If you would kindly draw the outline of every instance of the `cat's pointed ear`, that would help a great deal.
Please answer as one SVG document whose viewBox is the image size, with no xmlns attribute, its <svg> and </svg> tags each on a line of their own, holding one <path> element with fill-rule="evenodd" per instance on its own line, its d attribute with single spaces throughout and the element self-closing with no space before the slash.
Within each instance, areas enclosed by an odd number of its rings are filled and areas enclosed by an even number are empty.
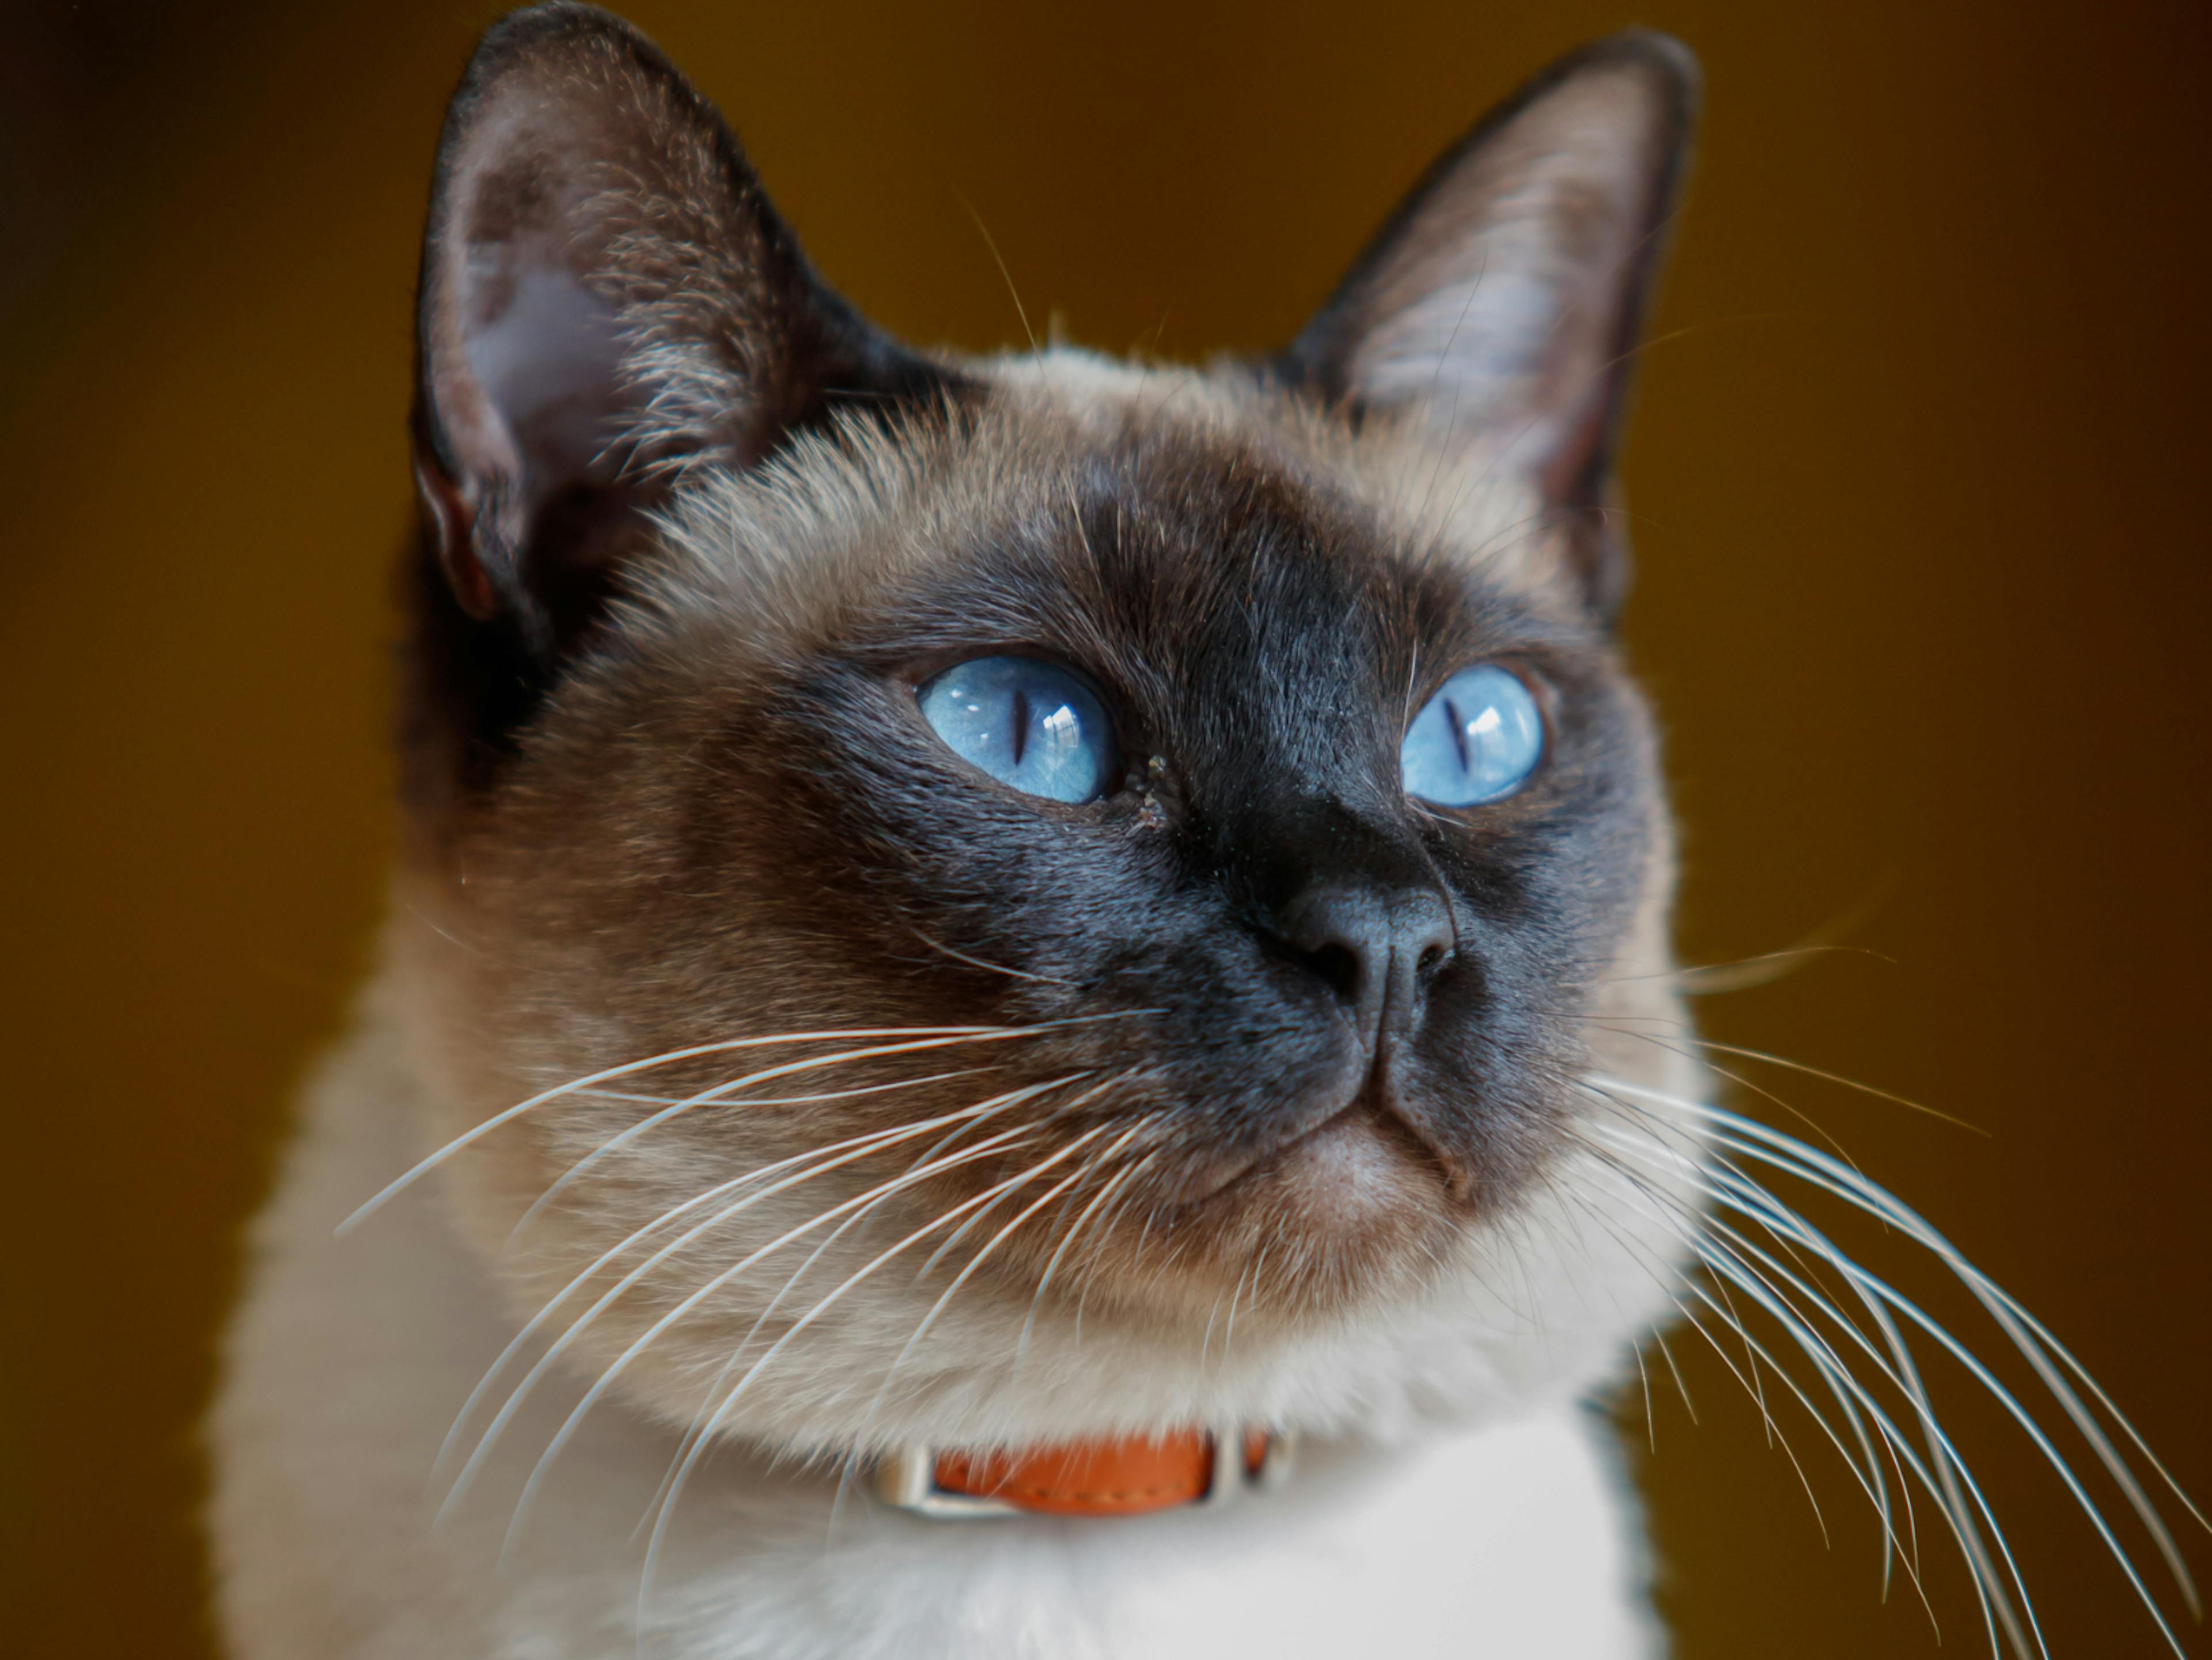
<svg viewBox="0 0 2212 1660">
<path fill-rule="evenodd" d="M 1603 514 L 1614 442 L 1644 302 L 1682 173 L 1698 98 L 1698 72 L 1688 50 L 1666 36 L 1634 32 L 1601 41 L 1555 64 L 1485 119 L 1434 165 L 1389 221 L 1285 357 L 1291 379 L 1358 414 L 1385 411 L 1423 426 L 1437 442 L 1486 468 L 1514 468 L 1532 477 L 1559 515 L 1591 604 L 1609 614 L 1626 585 L 1626 553 Z"/>
<path fill-rule="evenodd" d="M 472 617 L 510 619 L 534 655 L 550 659 L 588 626 L 619 567 L 641 544 L 644 514 L 684 468 L 707 460 L 746 465 L 844 398 L 876 399 L 924 391 L 934 371 L 873 329 L 815 277 L 720 118 L 655 48 L 620 21 L 586 5 L 547 4 L 514 15 L 489 31 L 449 107 L 439 153 L 420 281 L 415 453 L 427 521 L 455 599 Z"/>
</svg>

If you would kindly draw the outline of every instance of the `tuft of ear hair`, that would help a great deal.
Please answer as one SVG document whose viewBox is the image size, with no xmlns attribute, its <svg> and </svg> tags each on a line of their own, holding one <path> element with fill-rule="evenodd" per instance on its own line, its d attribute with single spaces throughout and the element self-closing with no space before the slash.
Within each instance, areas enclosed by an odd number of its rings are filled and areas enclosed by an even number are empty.
<svg viewBox="0 0 2212 1660">
<path fill-rule="evenodd" d="M 1382 412 L 1418 425 L 1444 449 L 1486 467 L 1514 469 L 1531 477 L 1561 522 L 1590 605 L 1609 618 L 1626 590 L 1626 540 L 1606 521 L 1613 453 L 1646 300 L 1684 173 L 1700 88 L 1696 60 L 1682 44 L 1656 33 L 1629 32 L 1597 42 L 1560 60 L 1484 119 L 1419 180 L 1278 364 L 1285 380 L 1358 415 Z"/>
<path fill-rule="evenodd" d="M 749 465 L 843 399 L 910 398 L 944 385 L 944 373 L 878 331 L 818 278 L 768 200 L 726 124 L 652 45 L 620 20 L 589 6 L 554 3 L 510 15 L 483 37 L 448 110 L 438 155 L 420 277 L 415 435 L 416 474 L 429 536 L 458 607 L 479 623 L 494 622 L 544 669 L 574 646 L 598 615 L 623 562 L 643 546 L 643 518 L 680 470 L 704 460 Z"/>
</svg>

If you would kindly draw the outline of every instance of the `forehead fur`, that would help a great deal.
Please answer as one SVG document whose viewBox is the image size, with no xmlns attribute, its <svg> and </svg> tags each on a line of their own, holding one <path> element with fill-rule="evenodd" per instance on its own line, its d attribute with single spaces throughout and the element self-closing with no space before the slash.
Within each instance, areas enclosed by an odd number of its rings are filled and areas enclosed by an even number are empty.
<svg viewBox="0 0 2212 1660">
<path fill-rule="evenodd" d="M 1078 508 L 1079 477 L 1087 460 L 1138 450 L 1229 472 L 1267 473 L 1292 492 L 1358 518 L 1366 546 L 1416 565 L 1445 565 L 1553 626 L 1578 629 L 1584 619 L 1556 528 L 1526 475 L 1465 447 L 1446 453 L 1413 423 L 1371 417 L 1358 428 L 1243 371 L 1131 366 L 1066 348 L 970 364 L 974 395 L 923 412 L 894 429 L 856 420 L 830 433 L 801 435 L 770 465 L 741 473 L 718 469 L 681 492 L 664 518 L 667 563 L 645 584 L 649 605 L 681 611 L 714 596 L 751 626 L 814 634 L 868 580 L 908 577 L 994 527 L 1034 522 Z"/>
</svg>

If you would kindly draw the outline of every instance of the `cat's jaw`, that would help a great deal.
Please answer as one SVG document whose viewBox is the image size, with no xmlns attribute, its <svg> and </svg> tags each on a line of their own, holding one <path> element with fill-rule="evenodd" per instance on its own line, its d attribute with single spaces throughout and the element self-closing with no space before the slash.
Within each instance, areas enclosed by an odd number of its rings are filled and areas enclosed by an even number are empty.
<svg viewBox="0 0 2212 1660">
<path fill-rule="evenodd" d="M 1461 1187 L 1445 1171 L 1437 1152 L 1419 1140 L 1398 1121 L 1356 1102 L 1235 1177 L 1230 1183 L 1199 1203 L 1220 1204 L 1232 1188 L 1269 1185 L 1285 1192 L 1285 1208 L 1293 1209 L 1309 1228 L 1334 1230 L 1355 1239 L 1401 1216 L 1445 1212 Z"/>
</svg>

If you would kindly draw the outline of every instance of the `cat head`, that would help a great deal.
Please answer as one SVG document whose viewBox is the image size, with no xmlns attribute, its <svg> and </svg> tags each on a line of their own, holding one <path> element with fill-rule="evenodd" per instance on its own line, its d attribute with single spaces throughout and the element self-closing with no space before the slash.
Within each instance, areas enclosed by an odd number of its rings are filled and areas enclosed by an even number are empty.
<svg viewBox="0 0 2212 1660">
<path fill-rule="evenodd" d="M 1137 367 L 1060 348 L 981 359 L 915 350 L 883 335 L 813 273 L 720 119 L 651 46 L 605 13 L 556 4 L 509 17 L 482 43 L 447 119 L 422 261 L 415 439 L 425 530 L 411 572 L 403 769 L 408 829 L 393 977 L 439 1126 L 470 1142 L 445 1162 L 453 1211 L 517 1305 L 647 1408 L 792 1445 L 1034 1438 L 1244 1416 L 1316 1425 L 1512 1405 L 1599 1376 L 1664 1301 L 1653 1271 L 1674 1230 L 1578 1188 L 1593 1069 L 1682 1092 L 1690 1069 L 1651 1034 L 1678 1018 L 1665 931 L 1673 860 L 1650 718 L 1611 633 L 1626 575 L 1609 467 L 1645 289 L 1672 209 L 1695 88 L 1686 54 L 1656 36 L 1619 36 L 1559 64 L 1436 163 L 1297 340 L 1267 361 Z"/>
</svg>

